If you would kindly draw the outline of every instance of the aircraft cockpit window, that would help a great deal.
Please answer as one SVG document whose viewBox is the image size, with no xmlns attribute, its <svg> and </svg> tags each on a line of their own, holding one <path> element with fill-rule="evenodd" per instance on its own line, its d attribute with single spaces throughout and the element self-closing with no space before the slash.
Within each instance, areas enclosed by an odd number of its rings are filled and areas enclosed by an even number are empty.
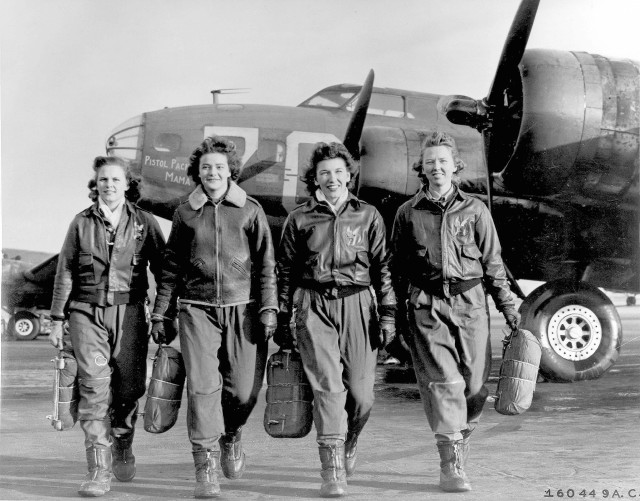
<svg viewBox="0 0 640 501">
<path fill-rule="evenodd" d="M 155 137 L 154 142 L 154 149 L 159 152 L 167 153 L 171 153 L 179 151 L 181 146 L 181 136 L 177 134 L 169 133 L 160 133 Z"/>
<path fill-rule="evenodd" d="M 404 101 L 402 96 L 387 94 L 383 94 L 373 93 L 370 102 L 367 112 L 369 114 L 398 118 L 402 118 L 405 116 L 404 109 Z M 345 108 L 349 111 L 354 111 L 357 99 L 353 99 Z"/>
<path fill-rule="evenodd" d="M 397 95 L 381 94 L 373 93 L 371 97 L 368 113 L 378 115 L 400 118 L 404 117 L 404 102 L 402 97 Z"/>
<path fill-rule="evenodd" d="M 328 91 L 322 91 L 300 104 L 302 106 L 332 108 L 339 108 L 354 97 L 356 93 L 352 91 L 339 91 L 335 90 L 331 91 L 327 90 Z"/>
</svg>

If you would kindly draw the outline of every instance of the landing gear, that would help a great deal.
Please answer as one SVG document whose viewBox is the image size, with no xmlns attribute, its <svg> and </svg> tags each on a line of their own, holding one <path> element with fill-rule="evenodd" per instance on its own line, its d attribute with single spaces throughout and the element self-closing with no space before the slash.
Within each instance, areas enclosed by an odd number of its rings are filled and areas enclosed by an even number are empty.
<svg viewBox="0 0 640 501">
<path fill-rule="evenodd" d="M 628 295 L 626 299 L 626 303 L 629 307 L 630 306 L 636 305 L 636 299 L 635 295 Z"/>
<path fill-rule="evenodd" d="M 618 357 L 622 339 L 621 321 L 615 307 L 608 297 L 597 288 L 586 283 L 562 280 L 545 283 L 533 291 L 523 302 L 520 308 L 522 319 L 522 328 L 529 330 L 540 339 L 542 347 L 542 356 L 540 364 L 540 373 L 547 379 L 564 382 L 568 382 L 598 378 L 614 364 Z"/>
<path fill-rule="evenodd" d="M 9 323 L 10 329 L 16 340 L 31 340 L 36 338 L 40 334 L 41 326 L 39 317 L 27 311 L 20 311 L 13 316 Z"/>
</svg>

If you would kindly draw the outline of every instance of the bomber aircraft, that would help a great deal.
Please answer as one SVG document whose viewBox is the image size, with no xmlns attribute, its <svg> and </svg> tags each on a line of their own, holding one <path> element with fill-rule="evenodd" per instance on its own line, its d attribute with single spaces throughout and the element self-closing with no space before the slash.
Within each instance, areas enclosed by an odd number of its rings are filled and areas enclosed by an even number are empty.
<svg viewBox="0 0 640 501">
<path fill-rule="evenodd" d="M 373 86 L 373 70 L 363 85 L 343 84 L 324 88 L 295 107 L 220 103 L 163 109 L 144 113 L 116 127 L 106 140 L 107 153 L 129 158 L 145 182 L 145 193 L 140 205 L 169 220 L 176 206 L 194 187 L 187 175 L 189 153 L 205 137 L 218 134 L 234 140 L 244 162 L 239 181 L 244 190 L 263 204 L 276 238 L 289 211 L 309 197 L 300 178 L 315 142 L 342 140 L 361 163 L 356 195 L 378 207 L 390 229 L 397 206 L 416 193 L 421 184 L 412 168 L 418 158 L 423 137 L 436 128 L 453 134 L 467 166 L 461 173 L 461 188 L 483 199 L 494 215 L 513 289 L 522 299 L 522 326 L 538 335 L 542 345 L 541 374 L 551 380 L 572 381 L 597 378 L 610 368 L 618 357 L 622 338 L 621 322 L 615 307 L 600 288 L 632 294 L 640 293 L 640 195 L 639 178 L 640 66 L 638 62 L 586 53 L 525 49 L 540 0 L 523 0 L 515 15 L 487 96 L 479 100 L 457 95 L 439 95 Z M 546 282 L 525 297 L 515 279 L 525 279 Z"/>
</svg>

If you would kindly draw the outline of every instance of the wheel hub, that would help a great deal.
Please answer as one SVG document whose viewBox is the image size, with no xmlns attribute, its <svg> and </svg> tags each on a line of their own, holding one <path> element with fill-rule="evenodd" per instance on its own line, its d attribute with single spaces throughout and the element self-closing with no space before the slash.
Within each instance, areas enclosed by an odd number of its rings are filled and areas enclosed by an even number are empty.
<svg viewBox="0 0 640 501">
<path fill-rule="evenodd" d="M 16 331 L 20 333 L 20 335 L 28 335 L 32 332 L 33 328 L 33 327 L 32 323 L 26 320 L 22 319 L 16 322 L 15 327 Z"/>
<path fill-rule="evenodd" d="M 602 340 L 602 329 L 600 321 L 593 311 L 583 305 L 567 305 L 556 312 L 550 320 L 547 333 L 550 345 L 554 351 L 564 359 L 575 361 L 584 360 L 593 355 L 600 345 Z"/>
</svg>

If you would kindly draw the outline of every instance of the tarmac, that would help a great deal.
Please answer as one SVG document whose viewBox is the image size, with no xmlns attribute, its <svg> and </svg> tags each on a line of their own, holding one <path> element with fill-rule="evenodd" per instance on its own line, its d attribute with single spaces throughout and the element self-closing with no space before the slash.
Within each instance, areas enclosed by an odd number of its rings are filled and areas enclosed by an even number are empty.
<svg viewBox="0 0 640 501">
<path fill-rule="evenodd" d="M 622 319 L 624 338 L 620 357 L 614 367 L 600 379 L 566 384 L 538 382 L 532 407 L 519 416 L 500 416 L 487 401 L 480 425 L 473 435 L 470 456 L 466 470 L 474 490 L 468 493 L 450 494 L 438 490 L 439 460 L 433 436 L 428 427 L 412 371 L 402 366 L 377 366 L 376 405 L 358 444 L 359 459 L 355 476 L 349 480 L 347 500 L 541 500 L 551 498 L 604 499 L 640 498 L 640 306 L 625 306 L 623 294 L 615 302 Z M 82 432 L 77 424 L 70 431 L 56 432 L 45 417 L 52 413 L 53 349 L 44 335 L 33 341 L 2 341 L 0 444 L 0 500 L 53 500 L 78 498 L 77 489 L 86 472 Z M 263 430 L 266 384 L 242 436 L 248 460 L 246 472 L 240 480 L 221 479 L 222 500 L 319 500 L 320 475 L 315 431 L 300 439 L 274 439 Z M 166 433 L 155 435 L 143 431 L 140 420 L 134 446 L 138 472 L 132 483 L 121 483 L 114 479 L 105 500 L 163 500 L 192 499 L 194 472 L 186 428 L 186 398 L 176 425 Z M 489 390 L 495 392 L 505 322 L 493 311 L 492 318 L 493 359 Z M 155 353 L 155 344 L 149 343 L 149 358 Z"/>
</svg>

